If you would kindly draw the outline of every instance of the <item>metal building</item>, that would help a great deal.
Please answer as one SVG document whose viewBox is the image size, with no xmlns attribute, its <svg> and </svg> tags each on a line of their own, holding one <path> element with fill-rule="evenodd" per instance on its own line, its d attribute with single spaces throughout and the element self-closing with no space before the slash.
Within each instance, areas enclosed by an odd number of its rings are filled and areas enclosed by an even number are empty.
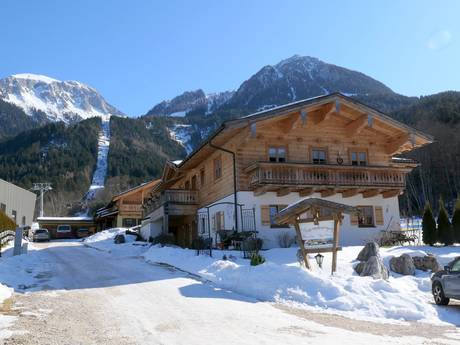
<svg viewBox="0 0 460 345">
<path fill-rule="evenodd" d="M 0 179 L 0 209 L 13 219 L 20 226 L 30 226 L 33 221 L 36 200 L 36 196 L 34 193 L 17 186 L 4 180 Z"/>
</svg>

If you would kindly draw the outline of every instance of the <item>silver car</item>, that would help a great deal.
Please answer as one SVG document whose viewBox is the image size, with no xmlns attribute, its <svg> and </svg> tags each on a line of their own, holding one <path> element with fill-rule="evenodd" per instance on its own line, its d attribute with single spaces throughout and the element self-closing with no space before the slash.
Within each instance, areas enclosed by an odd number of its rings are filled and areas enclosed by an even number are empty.
<svg viewBox="0 0 460 345">
<path fill-rule="evenodd" d="M 432 292 L 434 300 L 437 305 L 447 305 L 451 299 L 456 299 L 460 300 L 460 257 L 458 257 L 444 267 L 444 269 L 434 274 L 431 279 L 432 281 Z"/>
<path fill-rule="evenodd" d="M 37 229 L 33 232 L 32 239 L 34 242 L 39 241 L 50 241 L 50 235 L 48 230 L 46 229 Z"/>
</svg>

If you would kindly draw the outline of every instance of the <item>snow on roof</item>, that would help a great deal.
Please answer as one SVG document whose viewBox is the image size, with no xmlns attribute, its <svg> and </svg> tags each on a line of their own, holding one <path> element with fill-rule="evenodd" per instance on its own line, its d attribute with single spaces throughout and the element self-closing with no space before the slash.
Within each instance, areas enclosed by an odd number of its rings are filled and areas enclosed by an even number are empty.
<svg viewBox="0 0 460 345">
<path fill-rule="evenodd" d="M 182 160 L 176 160 L 171 162 L 174 163 L 172 164 L 178 165 L 182 163 Z"/>
<path fill-rule="evenodd" d="M 93 221 L 93 217 L 85 216 L 77 216 L 73 217 L 39 217 L 38 216 L 37 221 L 63 221 L 61 222 L 68 221 Z"/>
<path fill-rule="evenodd" d="M 59 80 L 42 75 L 27 73 L 21 73 L 23 74 L 18 74 L 12 75 L 12 77 L 20 79 L 29 79 L 43 82 L 48 83 L 56 82 L 60 82 Z"/>
</svg>

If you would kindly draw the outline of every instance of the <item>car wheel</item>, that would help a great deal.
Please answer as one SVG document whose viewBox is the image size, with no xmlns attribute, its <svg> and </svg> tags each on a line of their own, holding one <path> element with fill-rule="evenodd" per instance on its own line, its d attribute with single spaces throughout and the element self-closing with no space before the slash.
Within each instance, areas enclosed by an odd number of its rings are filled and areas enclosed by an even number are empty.
<svg viewBox="0 0 460 345">
<path fill-rule="evenodd" d="M 450 299 L 446 297 L 445 296 L 442 286 L 439 282 L 435 282 L 432 287 L 432 291 L 435 303 L 438 305 L 448 305 Z"/>
</svg>

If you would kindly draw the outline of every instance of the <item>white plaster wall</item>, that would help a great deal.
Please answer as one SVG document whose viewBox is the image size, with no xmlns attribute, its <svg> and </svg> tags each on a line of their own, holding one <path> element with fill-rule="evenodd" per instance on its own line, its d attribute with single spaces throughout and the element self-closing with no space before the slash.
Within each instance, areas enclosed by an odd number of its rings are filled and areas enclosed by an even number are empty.
<svg viewBox="0 0 460 345">
<path fill-rule="evenodd" d="M 353 206 L 363 205 L 376 206 L 382 206 L 384 219 L 384 225 L 371 228 L 362 228 L 351 225 L 349 216 L 345 215 L 340 231 L 340 242 L 340 246 L 361 245 L 370 240 L 377 238 L 382 230 L 390 229 L 394 230 L 399 229 L 399 219 L 400 221 L 398 198 L 394 197 L 385 199 L 380 195 L 369 198 L 363 198 L 361 194 L 347 198 L 342 198 L 341 194 L 337 194 L 333 196 L 324 198 L 326 200 L 337 202 Z M 245 208 L 254 208 L 255 212 L 256 230 L 259 231 L 258 236 L 264 240 L 264 248 L 268 248 L 279 247 L 278 238 L 281 233 L 288 231 L 294 236 L 296 232 L 291 228 L 272 228 L 269 226 L 263 226 L 261 222 L 261 205 L 282 204 L 288 205 L 301 199 L 298 193 L 291 193 L 282 197 L 277 197 L 276 192 L 268 192 L 260 196 L 255 197 L 253 192 L 238 192 L 238 203 L 243 204 Z M 225 228 L 230 230 L 233 226 L 233 205 L 219 205 L 210 208 L 210 218 L 218 211 L 225 211 Z M 215 203 L 227 201 L 233 203 L 233 196 L 231 195 L 222 199 Z M 308 197 L 314 197 L 321 198 L 320 194 L 316 193 Z M 216 236 L 212 230 L 213 238 Z"/>
<path fill-rule="evenodd" d="M 149 216 L 148 214 L 148 218 L 142 221 L 142 225 L 140 231 L 141 236 L 144 240 L 148 241 L 150 237 L 155 237 L 161 234 L 163 229 L 163 222 L 164 210 L 163 206 L 153 211 Z"/>
</svg>

